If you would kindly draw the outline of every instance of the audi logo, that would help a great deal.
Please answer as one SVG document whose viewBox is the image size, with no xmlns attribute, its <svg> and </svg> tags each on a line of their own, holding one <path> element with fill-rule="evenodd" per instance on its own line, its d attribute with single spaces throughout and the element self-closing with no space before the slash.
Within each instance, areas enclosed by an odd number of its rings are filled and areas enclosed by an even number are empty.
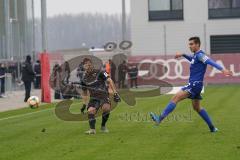
<svg viewBox="0 0 240 160">
<path fill-rule="evenodd" d="M 183 79 L 187 79 L 190 77 L 188 76 L 184 76 L 183 74 L 184 68 L 183 70 L 184 63 L 189 63 L 188 61 L 184 59 L 178 60 L 174 59 L 170 59 L 166 60 L 160 59 L 153 60 L 149 59 L 143 59 L 138 65 L 139 71 L 139 75 L 140 75 L 142 79 L 147 80 L 154 79 L 161 80 L 166 79 L 173 80 L 178 78 Z"/>
</svg>

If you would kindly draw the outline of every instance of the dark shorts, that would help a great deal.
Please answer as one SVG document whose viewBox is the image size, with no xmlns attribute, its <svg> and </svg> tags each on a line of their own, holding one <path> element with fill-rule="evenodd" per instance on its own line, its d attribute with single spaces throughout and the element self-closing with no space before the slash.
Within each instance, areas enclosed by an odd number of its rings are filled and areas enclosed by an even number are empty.
<svg viewBox="0 0 240 160">
<path fill-rule="evenodd" d="M 87 91 L 87 87 L 81 80 L 80 85 L 80 87 L 83 91 Z"/>
<path fill-rule="evenodd" d="M 203 88 L 203 82 L 198 82 L 199 81 L 195 82 L 192 82 L 182 88 L 182 90 L 188 92 L 190 94 L 188 98 L 191 99 L 203 100 L 202 99 L 201 92 Z"/>
<path fill-rule="evenodd" d="M 82 89 L 81 87 L 82 91 L 86 92 L 87 91 L 87 87 L 86 86 L 82 86 Z"/>
<path fill-rule="evenodd" d="M 100 110 L 98 109 L 103 106 L 105 104 L 111 104 L 109 97 L 106 97 L 101 99 L 95 98 L 90 98 L 88 105 L 88 109 L 91 107 L 95 108 L 96 110 Z"/>
</svg>

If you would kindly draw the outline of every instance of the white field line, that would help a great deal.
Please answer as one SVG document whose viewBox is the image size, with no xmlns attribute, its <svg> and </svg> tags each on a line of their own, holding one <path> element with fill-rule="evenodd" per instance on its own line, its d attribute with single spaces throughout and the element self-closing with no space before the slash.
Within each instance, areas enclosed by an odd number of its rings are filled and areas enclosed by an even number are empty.
<svg viewBox="0 0 240 160">
<path fill-rule="evenodd" d="M 35 114 L 40 113 L 51 110 L 54 110 L 56 108 L 50 108 L 48 109 L 47 109 L 39 111 L 28 113 L 18 115 L 7 117 L 0 119 L 0 121 L 2 121 L 10 119 L 19 118 L 31 115 Z M 74 106 L 78 104 L 82 104 L 80 103 L 74 103 L 70 106 Z"/>
<path fill-rule="evenodd" d="M 47 111 L 54 109 L 52 108 L 48 109 L 47 109 L 39 111 L 28 113 L 17 115 L 4 118 L 0 119 L 0 121 L 11 119 L 25 117 L 26 116 L 35 114 Z"/>
</svg>

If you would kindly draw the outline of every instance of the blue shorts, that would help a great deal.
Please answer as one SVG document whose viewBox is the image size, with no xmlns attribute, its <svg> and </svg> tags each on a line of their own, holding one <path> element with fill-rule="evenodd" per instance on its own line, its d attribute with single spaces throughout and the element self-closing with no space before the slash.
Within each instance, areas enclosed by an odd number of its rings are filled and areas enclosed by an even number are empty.
<svg viewBox="0 0 240 160">
<path fill-rule="evenodd" d="M 187 85 L 182 88 L 182 90 L 188 92 L 190 94 L 188 98 L 193 99 L 202 100 L 201 92 L 203 88 L 203 82 L 197 81 L 195 82 L 191 82 Z"/>
</svg>

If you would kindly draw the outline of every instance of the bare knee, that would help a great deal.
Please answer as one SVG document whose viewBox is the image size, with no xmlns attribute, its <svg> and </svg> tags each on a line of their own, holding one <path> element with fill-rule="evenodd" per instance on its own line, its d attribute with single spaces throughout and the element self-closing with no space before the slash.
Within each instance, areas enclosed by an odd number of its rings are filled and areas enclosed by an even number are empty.
<svg viewBox="0 0 240 160">
<path fill-rule="evenodd" d="M 201 107 L 200 102 L 199 100 L 192 100 L 192 106 L 195 111 L 199 113 L 201 111 Z"/>
<path fill-rule="evenodd" d="M 90 107 L 88 110 L 88 114 L 96 114 L 96 109 L 94 107 Z"/>
<path fill-rule="evenodd" d="M 111 108 L 110 104 L 107 104 L 103 105 L 102 109 L 104 113 L 105 112 L 110 112 Z"/>
<path fill-rule="evenodd" d="M 173 103 L 177 104 L 181 99 L 178 95 L 174 95 L 171 100 Z"/>
<path fill-rule="evenodd" d="M 193 109 L 197 112 L 199 113 L 201 111 L 201 107 L 198 105 L 193 105 Z"/>
<path fill-rule="evenodd" d="M 183 100 L 189 96 L 189 93 L 184 91 L 179 91 L 177 94 L 172 97 L 171 101 L 176 104 L 182 100 Z"/>
</svg>

